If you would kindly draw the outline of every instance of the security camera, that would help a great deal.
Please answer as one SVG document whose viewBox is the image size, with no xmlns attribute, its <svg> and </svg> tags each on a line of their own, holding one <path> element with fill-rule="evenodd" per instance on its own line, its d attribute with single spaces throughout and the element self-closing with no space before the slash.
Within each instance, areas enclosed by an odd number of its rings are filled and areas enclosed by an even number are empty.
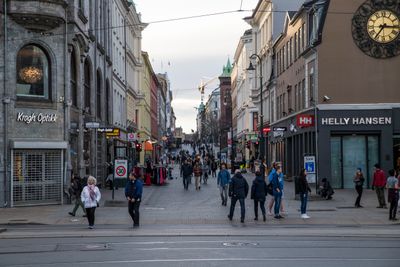
<svg viewBox="0 0 400 267">
<path fill-rule="evenodd" d="M 324 101 L 328 101 L 332 99 L 328 96 L 326 94 L 325 96 L 324 94 L 323 99 Z"/>
</svg>

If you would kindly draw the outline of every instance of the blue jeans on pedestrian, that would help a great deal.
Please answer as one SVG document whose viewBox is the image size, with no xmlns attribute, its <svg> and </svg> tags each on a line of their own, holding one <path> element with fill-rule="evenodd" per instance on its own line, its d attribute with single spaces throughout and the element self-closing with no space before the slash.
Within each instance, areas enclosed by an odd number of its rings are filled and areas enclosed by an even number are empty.
<svg viewBox="0 0 400 267">
<path fill-rule="evenodd" d="M 282 194 L 282 192 L 274 192 L 274 212 L 275 216 L 279 215 L 281 202 Z"/>
<path fill-rule="evenodd" d="M 241 220 L 244 220 L 245 216 L 245 202 L 244 198 L 231 197 L 231 203 L 229 217 L 232 218 L 234 213 L 235 206 L 237 201 L 239 200 L 241 211 Z"/>
<path fill-rule="evenodd" d="M 306 214 L 307 203 L 308 197 L 308 193 L 300 193 L 301 207 L 300 206 L 301 214 Z"/>
</svg>

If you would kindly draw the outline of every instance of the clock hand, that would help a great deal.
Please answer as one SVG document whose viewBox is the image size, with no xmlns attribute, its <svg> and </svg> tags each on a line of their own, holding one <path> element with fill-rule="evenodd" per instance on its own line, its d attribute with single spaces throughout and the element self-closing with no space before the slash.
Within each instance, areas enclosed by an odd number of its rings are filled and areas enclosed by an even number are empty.
<svg viewBox="0 0 400 267">
<path fill-rule="evenodd" d="M 381 28 L 375 36 L 374 38 L 375 40 L 377 36 L 381 33 L 384 28 L 384 25 L 383 25 L 378 26 Z"/>
<path fill-rule="evenodd" d="M 395 28 L 400 29 L 400 24 L 399 26 L 391 25 L 384 25 L 383 28 Z"/>
</svg>

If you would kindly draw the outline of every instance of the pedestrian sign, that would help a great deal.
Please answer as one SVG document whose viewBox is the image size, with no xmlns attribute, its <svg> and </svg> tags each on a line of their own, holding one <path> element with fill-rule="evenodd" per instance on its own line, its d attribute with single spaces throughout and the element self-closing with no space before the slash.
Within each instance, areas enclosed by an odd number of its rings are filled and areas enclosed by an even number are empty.
<svg viewBox="0 0 400 267">
<path fill-rule="evenodd" d="M 115 160 L 115 162 L 114 167 L 115 165 L 114 173 L 114 177 L 117 178 L 127 178 L 127 164 L 128 166 L 127 160 Z"/>
</svg>

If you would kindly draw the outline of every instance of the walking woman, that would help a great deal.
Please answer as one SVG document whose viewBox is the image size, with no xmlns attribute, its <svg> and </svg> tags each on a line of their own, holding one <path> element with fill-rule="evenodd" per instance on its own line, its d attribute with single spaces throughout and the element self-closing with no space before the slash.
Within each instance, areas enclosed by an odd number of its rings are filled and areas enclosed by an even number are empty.
<svg viewBox="0 0 400 267">
<path fill-rule="evenodd" d="M 251 190 L 251 197 L 254 201 L 254 210 L 255 216 L 254 220 L 258 221 L 258 204 L 260 204 L 260 208 L 262 212 L 263 216 L 263 220 L 265 223 L 266 219 L 266 216 L 265 203 L 267 192 L 267 185 L 264 178 L 262 176 L 261 172 L 257 171 L 255 172 L 256 177 L 253 182 Z"/>
<path fill-rule="evenodd" d="M 299 191 L 301 203 L 301 217 L 302 219 L 306 219 L 311 218 L 307 215 L 306 211 L 307 207 L 308 193 L 309 191 L 311 194 L 311 190 L 309 186 L 306 178 L 307 174 L 306 170 L 303 168 L 302 167 L 299 177 Z"/>
<path fill-rule="evenodd" d="M 193 166 L 193 171 L 195 178 L 195 184 L 196 190 L 200 190 L 201 187 L 200 187 L 202 172 L 200 165 L 198 161 L 196 161 L 194 167 Z"/>
<path fill-rule="evenodd" d="M 96 180 L 93 176 L 89 176 L 87 182 L 87 186 L 84 187 L 81 194 L 81 199 L 83 203 L 86 210 L 86 213 L 89 225 L 88 228 L 93 230 L 94 226 L 95 216 L 95 210 L 101 198 L 101 194 L 97 186 L 96 185 L 97 181 Z"/>
<path fill-rule="evenodd" d="M 363 191 L 363 186 L 365 179 L 362 172 L 361 168 L 357 168 L 357 172 L 356 173 L 353 181 L 355 185 L 355 190 L 357 191 L 358 195 L 355 203 L 355 207 L 358 208 L 362 208 L 361 204 L 360 203 Z"/>
<path fill-rule="evenodd" d="M 388 190 L 388 201 L 390 205 L 389 214 L 389 220 L 397 221 L 395 220 L 397 220 L 396 216 L 399 198 L 399 181 L 397 177 L 396 179 L 396 174 L 394 169 L 390 169 L 392 170 L 389 170 L 389 176 L 387 180 L 386 186 Z"/>
</svg>

